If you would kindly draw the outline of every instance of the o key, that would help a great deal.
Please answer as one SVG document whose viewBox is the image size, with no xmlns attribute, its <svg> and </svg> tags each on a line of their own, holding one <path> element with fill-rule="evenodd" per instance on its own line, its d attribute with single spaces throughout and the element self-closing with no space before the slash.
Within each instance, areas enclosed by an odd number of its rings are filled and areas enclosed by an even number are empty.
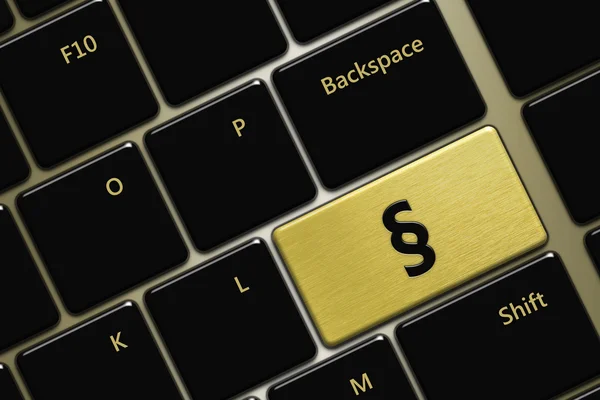
<svg viewBox="0 0 600 400">
<path fill-rule="evenodd" d="M 325 343 L 334 346 L 411 308 L 545 243 L 547 234 L 496 131 L 490 127 L 486 127 L 329 204 L 277 229 L 274 234 L 274 239 Z"/>
</svg>

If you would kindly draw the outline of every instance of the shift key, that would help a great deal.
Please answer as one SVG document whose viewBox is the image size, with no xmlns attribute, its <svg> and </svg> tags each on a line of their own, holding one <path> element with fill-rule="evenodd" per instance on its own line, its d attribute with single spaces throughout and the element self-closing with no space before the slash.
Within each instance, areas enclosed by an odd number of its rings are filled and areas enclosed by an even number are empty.
<svg viewBox="0 0 600 400">
<path fill-rule="evenodd" d="M 485 114 L 486 107 L 437 6 L 434 1 L 420 0 L 400 10 L 276 70 L 273 79 L 281 97 L 324 185 L 329 188 L 337 188 L 401 156 L 438 139 L 446 134 L 480 118 Z"/>
</svg>

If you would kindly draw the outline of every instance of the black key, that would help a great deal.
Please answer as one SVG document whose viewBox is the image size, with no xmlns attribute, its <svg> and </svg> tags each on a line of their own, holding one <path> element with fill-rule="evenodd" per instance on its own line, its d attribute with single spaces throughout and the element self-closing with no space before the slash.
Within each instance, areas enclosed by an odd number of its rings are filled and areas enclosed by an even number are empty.
<svg viewBox="0 0 600 400">
<path fill-rule="evenodd" d="M 511 91 L 515 96 L 522 97 L 562 77 L 600 59 L 600 49 L 596 44 L 596 39 L 600 33 L 600 28 L 597 23 L 597 4 L 593 2 L 580 2 L 568 5 L 563 3 L 540 0 L 467 0 L 493 53 Z"/>
<path fill-rule="evenodd" d="M 127 143 L 69 172 L 39 186 L 19 196 L 17 202 L 27 225 L 68 309 L 74 313 L 79 313 L 156 275 L 183 263 L 187 258 L 188 252 L 159 192 L 137 148 L 131 143 Z"/>
<path fill-rule="evenodd" d="M 206 251 L 314 198 L 316 190 L 264 82 L 254 81 L 245 86 L 146 135 L 146 143 L 198 249 Z M 203 189 L 199 190 L 192 182 L 202 182 Z"/>
<path fill-rule="evenodd" d="M 4 116 L 0 111 L 0 192 L 26 180 L 29 177 L 30 171 L 29 167 L 14 137 Z"/>
<path fill-rule="evenodd" d="M 47 329 L 57 324 L 59 320 L 59 315 L 38 270 L 8 209 L 0 204 L 0 237 L 2 241 L 0 248 L 0 352 L 9 347 Z"/>
<path fill-rule="evenodd" d="M 107 140 L 153 117 L 158 112 L 158 106 L 107 1 L 108 0 L 89 2 L 0 46 L 0 86 L 38 163 L 44 168 L 49 168 L 91 147 Z M 27 0 L 31 4 L 38 2 Z"/>
<path fill-rule="evenodd" d="M 408 400 L 416 398 L 388 339 L 383 336 L 378 336 L 342 354 L 325 361 L 283 383 L 276 385 L 269 390 L 268 396 L 270 400 L 302 400 L 315 398 L 349 400 L 358 398 L 365 399 Z"/>
<path fill-rule="evenodd" d="M 230 253 L 148 292 L 146 296 L 146 302 L 156 323 L 192 397 L 199 399 L 228 399 L 298 365 L 311 359 L 317 353 L 314 344 L 282 278 L 265 244 L 257 239 Z"/>
<path fill-rule="evenodd" d="M 435 3 L 427 0 L 420 0 L 397 12 L 336 42 L 276 70 L 274 80 L 294 123 L 325 186 L 336 188 L 390 161 L 432 141 L 484 115 L 485 106 Z"/>
<path fill-rule="evenodd" d="M 34 18 L 58 6 L 70 1 L 72 0 L 34 0 L 36 1 L 28 0 L 15 0 L 18 6 L 25 17 L 30 18 Z"/>
<path fill-rule="evenodd" d="M 352 2 L 341 0 L 330 0 L 326 1 L 316 0 L 277 0 L 278 3 L 287 21 L 296 40 L 303 43 L 307 42 L 354 19 L 375 9 L 380 6 L 389 2 L 391 0 L 365 0 Z"/>
<path fill-rule="evenodd" d="M 552 398 L 600 374 L 600 340 L 558 255 L 549 253 L 476 290 L 399 327 L 396 333 L 406 355 L 428 399 L 484 399 L 544 400 Z"/>
<path fill-rule="evenodd" d="M 16 360 L 33 397 L 37 400 L 82 400 L 101 400 L 158 399 L 163 400 L 182 399 L 137 306 L 129 301 L 68 331 L 63 333 L 20 354 Z"/>
<path fill-rule="evenodd" d="M 4 400 L 21 400 L 23 399 L 15 383 L 7 366 L 0 363 L 0 397 Z"/>
<path fill-rule="evenodd" d="M 592 177 L 597 168 L 597 150 L 600 146 L 600 138 L 591 133 L 598 129 L 599 120 L 595 104 L 600 101 L 600 71 L 592 75 L 582 79 L 556 92 L 527 104 L 523 109 L 523 115 L 542 155 L 558 187 L 572 217 L 578 223 L 586 223 L 600 216 L 600 194 L 596 189 L 596 183 Z"/>
<path fill-rule="evenodd" d="M 599 387 L 573 400 L 600 400 L 600 387 Z"/>
<path fill-rule="evenodd" d="M 0 0 L 0 34 L 1 34 L 9 30 L 14 24 L 14 19 L 12 13 L 9 8 L 5 0 Z"/>
<path fill-rule="evenodd" d="M 287 42 L 266 0 L 248 0 L 231 2 L 218 0 L 202 1 L 177 0 L 161 1 L 146 1 L 141 8 L 139 0 L 119 0 L 122 9 L 150 65 L 166 99 L 170 104 L 179 105 L 218 85 L 285 53 L 287 49 Z"/>
</svg>

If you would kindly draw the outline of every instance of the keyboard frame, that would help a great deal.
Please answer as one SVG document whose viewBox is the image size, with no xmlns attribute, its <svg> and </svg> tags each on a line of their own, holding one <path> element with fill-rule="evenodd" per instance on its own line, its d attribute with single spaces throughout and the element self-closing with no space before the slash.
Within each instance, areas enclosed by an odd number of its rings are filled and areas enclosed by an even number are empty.
<svg viewBox="0 0 600 400">
<path fill-rule="evenodd" d="M 522 115 L 522 109 L 525 104 L 578 79 L 599 67 L 599 62 L 523 98 L 516 98 L 510 92 L 465 0 L 437 0 L 438 5 L 487 106 L 487 112 L 484 117 L 335 190 L 328 190 L 322 185 L 273 84 L 271 74 L 278 67 L 287 63 L 408 4 L 414 0 L 394 0 L 386 5 L 306 44 L 300 44 L 295 41 L 275 0 L 268 0 L 289 44 L 286 54 L 225 83 L 178 107 L 173 107 L 167 104 L 116 0 L 109 1 L 159 104 L 160 110 L 157 117 L 123 134 L 113 138 L 49 170 L 42 170 L 36 163 L 1 93 L 0 105 L 31 168 L 31 175 L 27 181 L 0 193 L 0 203 L 9 207 L 61 315 L 60 324 L 1 353 L 0 362 L 8 365 L 25 399 L 31 398 L 15 362 L 16 354 L 129 299 L 137 303 L 184 398 L 190 398 L 144 303 L 143 296 L 147 290 L 257 237 L 263 239 L 271 252 L 317 346 L 317 358 L 234 398 L 239 400 L 254 396 L 266 400 L 268 388 L 379 333 L 389 337 L 406 370 L 407 363 L 394 337 L 394 330 L 398 324 L 474 289 L 527 261 L 550 251 L 559 252 L 596 328 L 600 333 L 600 276 L 585 248 L 584 235 L 600 226 L 600 219 L 584 225 L 577 225 L 571 218 L 532 138 Z M 275 228 L 444 146 L 487 125 L 494 126 L 499 132 L 511 158 L 548 233 L 549 239 L 545 245 L 471 282 L 353 339 L 334 349 L 325 347 L 317 333 L 272 240 L 272 234 Z M 191 254 L 186 263 L 77 316 L 67 311 L 26 229 L 15 203 L 18 194 L 93 158 L 128 140 L 137 144 L 181 233 Z M 265 81 L 319 192 L 315 200 L 240 236 L 206 253 L 196 251 L 144 143 L 144 136 L 149 131 L 256 78 Z M 35 19 L 25 19 L 19 12 L 14 0 L 7 0 L 16 21 L 12 29 L 0 36 L 0 44 L 23 31 L 36 26 L 85 2 L 78 0 L 62 5 Z M 600 377 L 556 398 L 564 400 L 578 396 L 600 383 Z M 411 371 L 406 372 L 420 399 L 425 398 Z"/>
</svg>

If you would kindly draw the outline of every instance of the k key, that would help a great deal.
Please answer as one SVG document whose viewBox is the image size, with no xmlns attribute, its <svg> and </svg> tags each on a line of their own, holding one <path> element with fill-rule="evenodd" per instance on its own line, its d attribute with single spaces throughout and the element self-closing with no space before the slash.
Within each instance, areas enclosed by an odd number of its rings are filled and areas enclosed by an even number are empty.
<svg viewBox="0 0 600 400">
<path fill-rule="evenodd" d="M 6 120 L 0 111 L 0 192 L 5 190 L 27 179 L 30 173 L 30 169 L 16 140 L 12 133 Z"/>
<path fill-rule="evenodd" d="M 69 12 L 0 45 L 0 87 L 39 165 L 44 168 L 50 168 L 87 149 L 119 134 L 154 116 L 159 109 L 107 0 L 88 2 Z M 39 2 L 26 0 L 29 5 Z"/>
<path fill-rule="evenodd" d="M 398 327 L 397 335 L 410 364 L 428 399 L 433 400 L 447 399 L 542 400 L 553 398 L 597 376 L 600 372 L 600 340 L 558 255 L 549 253 L 476 290 Z"/>
<path fill-rule="evenodd" d="M 12 27 L 14 23 L 14 19 L 12 14 L 5 0 L 0 0 L 0 35 L 7 31 Z"/>
<path fill-rule="evenodd" d="M 138 149 L 131 143 L 126 143 L 95 159 L 20 195 L 17 202 L 29 230 L 67 308 L 74 313 L 79 313 L 152 277 L 184 262 L 187 258 L 188 252 Z"/>
<path fill-rule="evenodd" d="M 324 185 L 329 188 L 336 188 L 483 116 L 485 105 L 434 1 L 418 0 L 410 5 L 374 23 L 286 65 L 274 72 L 273 79 L 286 107 Z M 357 1 L 343 4 L 364 4 Z"/>
<path fill-rule="evenodd" d="M 388 339 L 382 336 L 377 336 L 340 355 L 325 361 L 304 372 L 286 381 L 271 388 L 269 392 L 269 400 L 294 400 L 319 399 L 351 400 L 355 399 L 390 400 L 416 400 L 407 378 Z"/>
<path fill-rule="evenodd" d="M 112 399 L 116 400 L 145 399 L 178 400 L 182 398 L 136 305 L 127 302 L 111 310 L 21 353 L 16 360 L 33 397 L 37 400 L 79 400 L 83 399 L 96 400 Z"/>
<path fill-rule="evenodd" d="M 202 251 L 207 251 L 255 227 L 313 199 L 315 195 L 315 188 L 265 84 L 257 80 L 235 90 L 227 95 L 149 133 L 146 137 L 146 144 L 187 227 L 197 248 Z M 203 190 L 199 190 L 195 182 L 202 182 Z"/>
<path fill-rule="evenodd" d="M 266 246 L 262 241 L 256 240 L 148 292 L 146 302 L 192 397 L 196 399 L 229 399 L 312 358 L 316 352 L 314 344 L 282 278 Z"/>
<path fill-rule="evenodd" d="M 23 400 L 23 399 L 15 383 L 7 366 L 0 363 L 0 397 L 4 400 Z"/>
</svg>

